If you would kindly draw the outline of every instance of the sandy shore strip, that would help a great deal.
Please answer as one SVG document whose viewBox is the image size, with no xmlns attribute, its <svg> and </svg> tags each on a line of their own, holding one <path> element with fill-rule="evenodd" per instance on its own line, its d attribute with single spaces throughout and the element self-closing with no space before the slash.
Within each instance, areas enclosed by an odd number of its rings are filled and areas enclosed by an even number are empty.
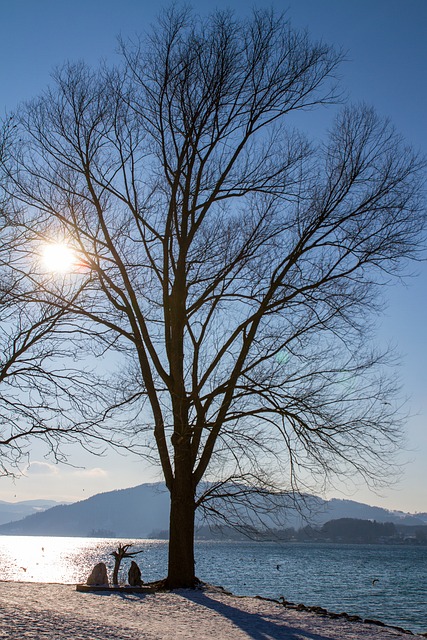
<svg viewBox="0 0 427 640">
<path fill-rule="evenodd" d="M 411 636 L 394 629 L 340 618 L 334 619 L 311 612 L 289 609 L 277 603 L 257 598 L 231 596 L 214 587 L 201 590 L 182 590 L 141 595 L 112 592 L 80 593 L 71 585 L 0 582 L 0 639 L 58 640 L 62 638 L 73 640 L 169 640 L 181 639 L 202 640 L 384 640 Z"/>
</svg>

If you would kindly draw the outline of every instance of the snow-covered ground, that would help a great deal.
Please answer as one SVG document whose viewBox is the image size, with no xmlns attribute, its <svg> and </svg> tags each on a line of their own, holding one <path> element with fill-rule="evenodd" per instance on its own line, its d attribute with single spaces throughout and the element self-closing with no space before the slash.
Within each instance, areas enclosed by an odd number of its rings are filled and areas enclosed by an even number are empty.
<svg viewBox="0 0 427 640">
<path fill-rule="evenodd" d="M 93 593 L 80 593 L 72 585 L 0 582 L 0 638 L 11 640 L 25 639 L 38 640 L 171 640 L 180 639 L 203 640 L 381 640 L 409 637 L 396 630 L 358 622 L 352 622 L 343 618 L 333 619 L 310 612 L 288 609 L 277 603 L 255 598 L 230 596 L 215 587 L 195 591 L 185 590 L 139 595 L 109 592 Z"/>
</svg>

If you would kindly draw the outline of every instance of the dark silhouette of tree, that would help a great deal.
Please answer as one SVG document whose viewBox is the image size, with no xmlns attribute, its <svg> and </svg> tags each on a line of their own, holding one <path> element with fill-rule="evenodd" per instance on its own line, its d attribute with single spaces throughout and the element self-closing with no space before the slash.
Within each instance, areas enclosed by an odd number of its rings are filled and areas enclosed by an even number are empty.
<svg viewBox="0 0 427 640">
<path fill-rule="evenodd" d="M 142 550 L 136 551 L 127 551 L 133 546 L 131 543 L 125 544 L 120 543 L 118 546 L 117 551 L 113 551 L 110 555 L 112 555 L 115 559 L 115 563 L 113 571 L 113 585 L 119 585 L 118 574 L 120 566 L 123 559 L 128 558 L 132 558 L 139 554 L 143 552 Z"/>
<path fill-rule="evenodd" d="M 388 354 L 377 354 L 369 342 L 372 314 L 382 309 L 380 290 L 421 247 L 424 222 L 420 199 L 422 161 L 404 145 L 389 123 L 364 106 L 345 107 L 337 117 L 326 140 L 316 147 L 293 129 L 293 114 L 336 101 L 334 75 L 342 55 L 322 43 L 314 43 L 272 12 L 255 11 L 250 19 L 237 20 L 228 12 L 215 12 L 207 19 L 197 18 L 189 10 L 167 10 L 150 36 L 138 43 L 122 43 L 123 67 L 93 71 L 82 64 L 69 64 L 55 73 L 53 87 L 16 114 L 15 143 L 7 171 L 7 189 L 16 207 L 15 217 L 29 252 L 54 237 L 65 238 L 79 257 L 76 272 L 58 285 L 21 263 L 15 270 L 34 290 L 33 301 L 46 301 L 72 315 L 73 332 L 91 336 L 93 347 L 117 351 L 128 366 L 124 379 L 129 393 L 139 395 L 171 499 L 168 586 L 194 586 L 194 509 L 203 505 L 219 512 L 219 498 L 233 497 L 239 502 L 235 519 L 244 516 L 255 490 L 264 495 L 277 490 L 302 490 L 312 478 L 319 488 L 335 473 L 361 474 L 368 481 L 382 478 L 400 437 L 399 420 L 394 401 L 395 383 L 383 373 Z"/>
</svg>

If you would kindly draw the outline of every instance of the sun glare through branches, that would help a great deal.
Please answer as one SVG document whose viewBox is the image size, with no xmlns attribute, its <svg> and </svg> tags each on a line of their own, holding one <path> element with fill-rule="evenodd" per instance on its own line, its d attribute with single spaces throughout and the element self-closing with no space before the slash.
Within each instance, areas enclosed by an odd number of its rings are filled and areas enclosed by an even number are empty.
<svg viewBox="0 0 427 640">
<path fill-rule="evenodd" d="M 64 242 L 59 242 L 47 244 L 42 248 L 41 261 L 44 268 L 53 273 L 69 273 L 76 267 L 76 257 L 74 251 Z"/>
</svg>

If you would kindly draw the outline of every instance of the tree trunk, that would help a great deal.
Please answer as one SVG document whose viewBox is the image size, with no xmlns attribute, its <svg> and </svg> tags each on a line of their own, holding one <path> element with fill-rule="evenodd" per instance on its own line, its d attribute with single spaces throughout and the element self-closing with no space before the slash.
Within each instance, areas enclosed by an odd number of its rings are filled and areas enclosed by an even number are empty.
<svg viewBox="0 0 427 640">
<path fill-rule="evenodd" d="M 193 482 L 191 468 L 179 469 L 180 465 L 178 464 L 171 494 L 168 577 L 166 583 L 169 588 L 192 588 L 196 585 L 194 554 L 194 537 L 195 503 Z"/>
</svg>

